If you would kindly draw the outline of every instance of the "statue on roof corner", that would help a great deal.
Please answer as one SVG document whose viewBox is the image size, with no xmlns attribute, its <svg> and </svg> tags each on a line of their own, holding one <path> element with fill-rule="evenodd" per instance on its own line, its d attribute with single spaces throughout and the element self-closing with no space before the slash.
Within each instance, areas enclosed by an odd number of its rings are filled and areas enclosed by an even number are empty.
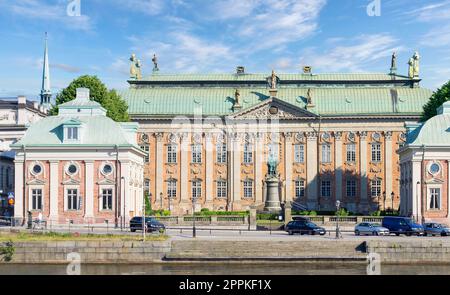
<svg viewBox="0 0 450 295">
<path fill-rule="evenodd" d="M 235 103 L 234 101 L 235 107 L 237 106 L 240 106 L 240 93 L 239 89 L 236 89 L 235 94 Z"/>
<path fill-rule="evenodd" d="M 267 78 L 270 88 L 270 89 L 274 90 L 277 89 L 277 77 L 274 70 L 272 70 L 272 73 L 270 77 L 268 78 Z"/>
<path fill-rule="evenodd" d="M 159 71 L 158 64 L 158 60 L 156 55 L 155 53 L 152 59 L 152 61 L 154 65 L 153 72 Z"/>
<path fill-rule="evenodd" d="M 418 52 L 416 51 L 413 56 L 409 59 L 408 63 L 409 67 L 409 71 L 408 74 L 409 78 L 417 78 L 419 77 L 420 69 L 420 56 Z"/>
<path fill-rule="evenodd" d="M 141 63 L 142 62 L 138 59 L 136 62 L 136 79 L 142 79 Z"/>
<path fill-rule="evenodd" d="M 133 53 L 130 58 L 129 60 L 131 61 L 130 72 L 130 78 L 135 79 L 137 79 L 137 69 L 136 65 L 137 61 L 136 55 Z"/>
<path fill-rule="evenodd" d="M 397 53 L 394 51 L 392 55 L 391 64 L 391 74 L 395 74 L 396 68 L 397 70 Z"/>
</svg>

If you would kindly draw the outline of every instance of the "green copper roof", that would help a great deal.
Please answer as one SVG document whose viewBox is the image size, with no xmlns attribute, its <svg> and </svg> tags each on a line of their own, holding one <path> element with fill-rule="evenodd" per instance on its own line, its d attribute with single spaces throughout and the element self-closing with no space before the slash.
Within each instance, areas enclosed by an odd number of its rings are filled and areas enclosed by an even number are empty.
<svg viewBox="0 0 450 295">
<path fill-rule="evenodd" d="M 366 114 L 370 115 L 385 114 L 421 114 L 423 106 L 432 94 L 430 90 L 419 88 L 398 87 L 394 88 L 384 87 L 368 87 L 346 88 L 323 87 L 323 88 L 312 88 L 312 102 L 316 105 L 308 111 L 321 115 L 349 115 Z M 226 115 L 231 114 L 234 100 L 235 87 L 143 87 L 118 91 L 128 104 L 130 115 L 189 115 L 200 109 L 204 115 Z M 268 88 L 248 87 L 250 88 L 239 88 L 241 104 L 244 109 L 254 106 L 269 97 Z M 308 88 L 280 88 L 276 97 L 300 108 L 305 108 Z"/>
<path fill-rule="evenodd" d="M 82 134 L 80 143 L 77 143 L 76 146 L 91 145 L 132 145 L 127 139 L 120 125 L 109 118 L 104 116 L 81 116 L 72 118 L 72 120 L 80 121 L 82 129 L 81 134 Z M 28 129 L 24 137 L 17 143 L 12 146 L 19 147 L 23 145 L 30 146 L 37 146 L 41 145 L 50 146 L 64 146 L 63 139 L 63 125 L 68 121 L 68 117 L 58 116 L 50 116 L 35 123 Z"/>
</svg>

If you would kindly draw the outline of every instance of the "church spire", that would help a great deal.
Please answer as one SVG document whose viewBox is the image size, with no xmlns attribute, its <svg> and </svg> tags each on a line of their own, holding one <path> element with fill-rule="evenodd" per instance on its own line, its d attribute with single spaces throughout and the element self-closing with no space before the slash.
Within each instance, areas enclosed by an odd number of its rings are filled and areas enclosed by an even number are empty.
<svg viewBox="0 0 450 295">
<path fill-rule="evenodd" d="M 45 106 L 45 107 L 49 107 L 50 105 L 51 96 L 52 96 L 50 84 L 50 74 L 49 67 L 48 52 L 47 31 L 45 34 L 45 43 L 44 58 L 43 69 L 42 82 L 41 95 L 40 93 L 41 100 L 41 104 Z"/>
</svg>

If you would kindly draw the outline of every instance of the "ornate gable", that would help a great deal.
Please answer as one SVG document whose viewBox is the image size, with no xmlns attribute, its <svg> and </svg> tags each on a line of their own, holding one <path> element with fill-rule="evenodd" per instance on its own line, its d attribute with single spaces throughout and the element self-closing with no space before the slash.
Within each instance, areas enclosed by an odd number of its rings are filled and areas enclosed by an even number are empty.
<svg viewBox="0 0 450 295">
<path fill-rule="evenodd" d="M 317 115 L 308 111 L 293 105 L 281 100 L 274 97 L 272 97 L 250 108 L 241 111 L 230 116 L 231 118 L 236 119 L 263 119 L 270 118 L 283 120 L 288 120 L 306 118 L 313 118 L 317 117 Z"/>
</svg>

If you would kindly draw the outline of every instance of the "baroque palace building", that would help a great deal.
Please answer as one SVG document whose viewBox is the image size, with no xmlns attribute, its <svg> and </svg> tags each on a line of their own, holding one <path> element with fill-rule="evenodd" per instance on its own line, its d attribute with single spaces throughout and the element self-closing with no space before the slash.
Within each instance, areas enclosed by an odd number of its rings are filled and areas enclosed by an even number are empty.
<svg viewBox="0 0 450 295">
<path fill-rule="evenodd" d="M 175 213 L 193 212 L 191 208 L 217 210 L 247 210 L 252 204 L 263 210 L 265 206 L 267 191 L 268 159 L 277 159 L 276 177 L 279 181 L 278 197 L 281 204 L 291 202 L 295 209 L 322 210 L 335 210 L 335 203 L 338 199 L 342 206 L 353 212 L 367 213 L 378 209 L 399 208 L 400 197 L 399 184 L 400 174 L 398 149 L 406 140 L 405 121 L 418 121 L 424 105 L 433 93 L 421 87 L 418 69 L 419 56 L 417 52 L 410 61 L 410 72 L 405 76 L 396 74 L 396 54 L 392 57 L 391 74 L 364 73 L 350 74 L 313 74 L 308 66 L 303 73 L 291 74 L 248 74 L 242 66 L 233 74 L 160 74 L 155 56 L 153 74 L 143 78 L 140 72 L 140 62 L 132 55 L 130 88 L 119 93 L 128 102 L 131 119 L 139 124 L 138 144 L 148 153 L 144 171 L 145 187 L 151 198 L 152 208 L 170 209 Z"/>
</svg>

